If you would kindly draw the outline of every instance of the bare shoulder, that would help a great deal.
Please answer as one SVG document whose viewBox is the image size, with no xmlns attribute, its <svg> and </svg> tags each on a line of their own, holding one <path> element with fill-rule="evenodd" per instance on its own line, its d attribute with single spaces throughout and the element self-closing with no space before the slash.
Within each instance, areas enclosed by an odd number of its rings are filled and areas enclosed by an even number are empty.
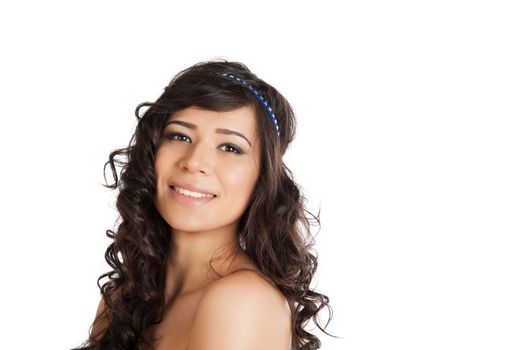
<svg viewBox="0 0 520 350">
<path fill-rule="evenodd" d="M 205 300 L 208 302 L 215 300 L 222 301 L 228 300 L 234 304 L 239 303 L 248 303 L 254 302 L 269 308 L 269 311 L 278 312 L 277 315 L 290 313 L 286 298 L 277 287 L 258 271 L 243 269 L 235 272 L 225 277 L 218 280 L 209 286 L 203 294 L 201 298 L 201 302 Z"/>
<path fill-rule="evenodd" d="M 237 349 L 275 349 L 286 350 L 290 347 L 291 335 L 291 316 L 290 309 L 284 296 L 277 288 L 258 272 L 249 270 L 239 270 L 216 281 L 206 288 L 201 297 L 195 316 L 188 350 Z"/>
</svg>

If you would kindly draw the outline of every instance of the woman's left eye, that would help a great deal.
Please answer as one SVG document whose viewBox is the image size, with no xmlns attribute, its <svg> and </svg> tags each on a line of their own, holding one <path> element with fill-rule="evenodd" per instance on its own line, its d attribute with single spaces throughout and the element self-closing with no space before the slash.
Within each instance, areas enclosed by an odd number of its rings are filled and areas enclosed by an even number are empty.
<svg viewBox="0 0 520 350">
<path fill-rule="evenodd" d="M 233 145 L 227 144 L 222 146 L 228 147 L 236 151 L 232 151 L 232 153 L 241 154 L 242 154 L 242 153 L 241 149 Z"/>
</svg>

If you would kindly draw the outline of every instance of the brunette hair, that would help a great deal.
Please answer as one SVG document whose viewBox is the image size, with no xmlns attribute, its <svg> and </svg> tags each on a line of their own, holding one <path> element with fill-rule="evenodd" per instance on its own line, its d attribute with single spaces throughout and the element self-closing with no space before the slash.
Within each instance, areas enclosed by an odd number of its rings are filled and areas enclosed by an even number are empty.
<svg viewBox="0 0 520 350">
<path fill-rule="evenodd" d="M 114 183 L 110 186 L 105 178 L 106 188 L 119 189 L 116 205 L 121 221 L 116 231 L 107 230 L 106 235 L 114 241 L 106 248 L 105 259 L 114 270 L 103 274 L 97 280 L 105 307 L 96 317 L 90 328 L 88 339 L 75 349 L 136 349 L 143 343 L 151 347 L 145 332 L 151 326 L 160 322 L 163 316 L 165 276 L 171 228 L 155 208 L 156 180 L 154 170 L 154 160 L 167 117 L 177 111 L 193 106 L 215 111 L 228 111 L 245 106 L 254 106 L 257 121 L 257 129 L 261 147 L 260 174 L 248 206 L 240 218 L 237 232 L 241 246 L 260 271 L 271 280 L 286 297 L 291 307 L 293 348 L 298 349 L 317 349 L 321 347 L 320 339 L 304 329 L 310 318 L 325 334 L 317 318 L 319 311 L 327 306 L 329 313 L 328 325 L 333 314 L 327 296 L 311 289 L 310 285 L 317 268 L 317 254 L 313 255 L 314 238 L 310 232 L 311 218 L 304 215 L 308 212 L 319 225 L 319 211 L 317 218 L 305 208 L 306 198 L 281 158 L 295 137 L 296 119 L 290 104 L 277 90 L 256 76 L 242 63 L 217 59 L 195 64 L 174 76 L 155 103 L 145 102 L 138 105 L 135 112 L 138 123 L 127 147 L 112 151 L 104 167 L 110 164 Z M 276 116 L 280 130 L 280 136 L 265 109 L 252 92 L 240 84 L 221 76 L 223 72 L 230 73 L 252 85 L 266 100 Z M 149 107 L 141 118 L 139 109 Z M 110 278 L 101 286 L 99 281 L 105 277 Z M 122 167 L 119 179 L 116 166 Z M 123 160 L 115 158 L 123 155 Z"/>
</svg>

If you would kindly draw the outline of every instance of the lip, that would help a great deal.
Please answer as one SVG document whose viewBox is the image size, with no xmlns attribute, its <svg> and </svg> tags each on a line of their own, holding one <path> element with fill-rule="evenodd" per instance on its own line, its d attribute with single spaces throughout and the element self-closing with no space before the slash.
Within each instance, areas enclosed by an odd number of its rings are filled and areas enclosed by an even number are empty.
<svg viewBox="0 0 520 350">
<path fill-rule="evenodd" d="M 198 205 L 202 205 L 207 203 L 216 198 L 216 197 L 197 198 L 186 196 L 178 192 L 172 187 L 170 186 L 169 190 L 174 200 L 184 204 Z"/>
<path fill-rule="evenodd" d="M 187 190 L 204 194 L 210 194 L 216 197 L 216 194 L 215 194 L 208 190 L 200 186 L 182 182 L 173 182 L 173 181 L 168 184 L 171 187 L 179 187 Z"/>
</svg>

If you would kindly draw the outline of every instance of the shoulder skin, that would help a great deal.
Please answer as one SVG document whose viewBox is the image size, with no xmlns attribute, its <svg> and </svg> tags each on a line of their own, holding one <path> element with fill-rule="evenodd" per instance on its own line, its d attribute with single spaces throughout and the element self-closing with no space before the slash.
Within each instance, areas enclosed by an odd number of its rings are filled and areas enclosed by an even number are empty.
<svg viewBox="0 0 520 350">
<path fill-rule="evenodd" d="M 215 350 L 219 349 L 236 350 L 262 350 L 266 349 L 277 350 L 286 350 L 290 347 L 291 339 L 291 312 L 288 304 L 283 294 L 275 287 L 254 271 L 241 270 L 219 279 L 206 288 L 201 297 L 196 313 L 187 350 Z"/>
</svg>

